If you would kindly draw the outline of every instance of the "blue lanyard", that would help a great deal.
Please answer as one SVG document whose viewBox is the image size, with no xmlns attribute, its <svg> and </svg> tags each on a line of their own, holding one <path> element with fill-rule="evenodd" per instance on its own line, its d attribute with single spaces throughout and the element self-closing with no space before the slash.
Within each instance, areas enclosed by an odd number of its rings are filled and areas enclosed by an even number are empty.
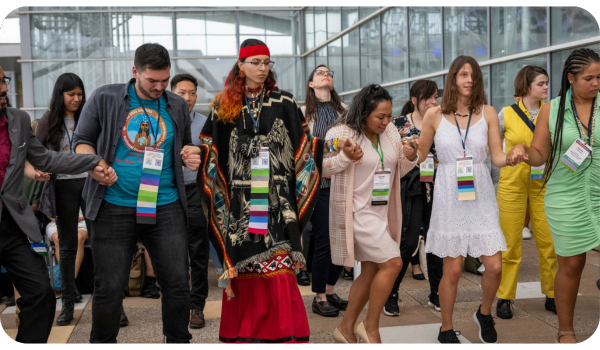
<svg viewBox="0 0 600 350">
<path fill-rule="evenodd" d="M 73 138 L 69 136 L 69 133 L 67 128 L 65 124 L 63 124 L 68 140 L 70 149 L 70 152 L 73 153 L 73 151 L 72 146 Z"/>
<path fill-rule="evenodd" d="M 470 110 L 468 124 L 466 129 L 465 136 L 464 140 L 463 140 L 461 131 L 458 125 L 458 122 L 456 118 L 456 114 L 455 117 L 454 115 L 456 124 L 462 144 L 462 145 L 464 152 L 464 156 L 466 156 L 466 149 L 465 147 L 469 129 L 472 115 L 472 113 Z"/>
<path fill-rule="evenodd" d="M 158 134 L 161 117 L 160 114 L 160 96 L 158 100 L 157 116 L 158 114 L 156 129 L 156 133 L 154 130 L 151 119 L 146 110 L 142 102 L 142 101 L 137 94 L 137 92 L 134 85 L 134 89 L 135 95 L 145 114 L 144 121 L 148 121 L 149 125 L 151 136 L 154 136 L 155 141 L 153 145 L 153 147 L 157 144 L 158 140 Z"/>
<path fill-rule="evenodd" d="M 244 96 L 244 99 L 246 103 L 248 109 L 252 120 L 255 127 L 255 133 L 258 134 L 259 132 L 259 125 L 260 121 L 258 117 L 256 120 L 255 120 L 253 112 L 253 109 L 252 109 L 248 100 L 246 96 Z M 263 98 L 264 94 L 261 94 L 261 96 L 259 108 L 262 107 L 263 102 Z"/>
</svg>

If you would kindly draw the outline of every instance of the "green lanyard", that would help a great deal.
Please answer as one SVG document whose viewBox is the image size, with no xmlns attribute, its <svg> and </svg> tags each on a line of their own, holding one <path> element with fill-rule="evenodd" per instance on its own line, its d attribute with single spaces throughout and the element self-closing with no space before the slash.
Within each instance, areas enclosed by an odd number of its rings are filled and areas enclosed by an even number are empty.
<svg viewBox="0 0 600 350">
<path fill-rule="evenodd" d="M 374 149 L 375 149 L 379 156 L 382 164 L 382 169 L 384 169 L 384 157 L 383 150 L 381 146 L 380 139 L 380 135 L 377 135 L 378 142 L 379 146 L 379 149 L 377 148 L 373 142 L 369 139 Z"/>
</svg>

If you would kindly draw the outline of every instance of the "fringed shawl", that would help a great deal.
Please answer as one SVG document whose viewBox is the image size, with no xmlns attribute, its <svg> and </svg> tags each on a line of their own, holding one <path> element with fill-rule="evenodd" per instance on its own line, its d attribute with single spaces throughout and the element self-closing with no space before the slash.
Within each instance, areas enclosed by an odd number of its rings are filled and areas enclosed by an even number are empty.
<svg viewBox="0 0 600 350">
<path fill-rule="evenodd" d="M 268 204 L 268 226 L 267 235 L 248 233 L 250 206 L 251 172 L 250 160 L 236 149 L 239 136 L 252 134 L 253 124 L 246 106 L 234 123 L 225 124 L 218 120 L 217 112 L 213 107 L 200 135 L 203 144 L 201 148 L 201 164 L 197 182 L 201 194 L 203 207 L 208 221 L 210 238 L 223 264 L 224 273 L 219 280 L 222 287 L 226 282 L 228 296 L 232 297 L 229 281 L 236 276 L 240 269 L 271 258 L 276 250 L 287 250 L 298 265 L 305 264 L 300 241 L 301 232 L 309 221 L 318 195 L 323 154 L 324 141 L 311 136 L 309 128 L 293 95 L 277 89 L 266 95 L 260 116 L 259 133 L 263 146 L 269 146 L 270 156 L 270 170 Z"/>
</svg>

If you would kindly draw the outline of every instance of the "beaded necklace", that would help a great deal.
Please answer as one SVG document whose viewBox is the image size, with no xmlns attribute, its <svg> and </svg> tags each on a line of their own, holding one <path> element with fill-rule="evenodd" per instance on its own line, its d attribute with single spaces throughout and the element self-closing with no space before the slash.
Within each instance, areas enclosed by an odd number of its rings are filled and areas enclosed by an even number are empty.
<svg viewBox="0 0 600 350">
<path fill-rule="evenodd" d="M 259 125 L 260 121 L 259 119 L 261 114 L 265 93 L 265 91 L 263 90 L 260 101 L 259 108 L 256 118 L 254 118 L 254 107 L 254 103 L 252 103 L 252 108 L 247 98 L 245 97 L 246 102 L 248 110 L 254 125 L 254 130 L 257 135 L 258 133 Z M 242 109 L 243 114 L 244 118 L 243 117 L 244 125 L 244 129 L 246 129 L 246 117 L 244 109 Z"/>
</svg>

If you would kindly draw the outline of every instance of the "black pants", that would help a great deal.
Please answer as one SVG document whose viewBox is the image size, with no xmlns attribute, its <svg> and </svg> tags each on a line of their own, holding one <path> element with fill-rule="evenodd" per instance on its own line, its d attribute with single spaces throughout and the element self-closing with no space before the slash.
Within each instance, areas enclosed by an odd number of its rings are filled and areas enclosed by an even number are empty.
<svg viewBox="0 0 600 350">
<path fill-rule="evenodd" d="M 425 183 L 422 183 L 422 194 L 413 196 L 407 199 L 411 201 L 410 215 L 403 219 L 408 219 L 408 224 L 406 229 L 402 234 L 400 248 L 400 252 L 403 263 L 403 266 L 395 282 L 391 293 L 397 292 L 409 265 L 411 261 L 418 263 L 418 253 L 416 261 L 412 256 L 418 245 L 419 235 L 423 235 L 426 239 L 427 232 L 429 228 L 433 201 L 433 195 L 431 201 L 427 204 Z M 439 286 L 443 273 L 443 259 L 431 253 L 426 254 L 428 276 L 430 285 L 431 294 L 437 294 Z M 420 230 L 423 225 L 423 232 Z M 403 206 L 407 203 L 402 203 Z"/>
<path fill-rule="evenodd" d="M 208 261 L 210 248 L 207 227 L 207 222 L 201 204 L 200 194 L 196 184 L 185 185 L 187 199 L 189 223 L 188 228 L 188 232 L 189 244 L 188 248 L 191 272 L 191 309 L 204 310 L 206 299 L 208 296 Z"/>
<path fill-rule="evenodd" d="M 311 219 L 314 235 L 315 246 L 312 264 L 312 291 L 315 293 L 326 293 L 326 284 L 335 285 L 342 271 L 343 267 L 332 264 L 330 241 L 329 234 L 329 210 L 330 188 L 321 188 Z"/>
<path fill-rule="evenodd" d="M 92 305 L 92 328 L 90 338 L 91 343 L 116 342 L 119 329 L 123 292 L 128 282 L 132 257 L 139 238 L 143 241 L 144 245 L 151 257 L 151 263 L 162 291 L 162 311 L 163 333 L 167 338 L 167 342 L 188 342 L 192 337 L 188 330 L 190 299 L 188 265 L 188 239 L 186 219 L 180 200 L 156 207 L 156 225 L 136 224 L 136 208 L 120 206 L 103 201 L 95 220 L 90 222 L 93 228 L 92 249 L 94 264 L 94 295 Z"/>
<path fill-rule="evenodd" d="M 4 209 L 2 213 L 2 219 L 0 225 L 0 262 L 6 269 L 17 290 L 22 296 L 16 301 L 20 311 L 19 317 L 20 321 L 16 341 L 23 343 L 46 343 L 50 333 L 55 315 L 56 301 L 53 290 L 50 284 L 47 266 L 43 257 L 33 251 L 27 237 L 18 226 L 8 211 Z"/>
<path fill-rule="evenodd" d="M 86 178 L 55 180 L 56 204 L 57 217 L 56 221 L 58 232 L 60 259 L 61 290 L 63 299 L 69 299 L 73 300 L 75 297 L 75 272 L 76 258 L 78 246 L 78 227 L 79 211 L 81 206 L 82 212 L 85 212 L 85 202 L 82 197 L 82 193 Z M 86 220 L 87 227 L 90 227 Z"/>
</svg>

